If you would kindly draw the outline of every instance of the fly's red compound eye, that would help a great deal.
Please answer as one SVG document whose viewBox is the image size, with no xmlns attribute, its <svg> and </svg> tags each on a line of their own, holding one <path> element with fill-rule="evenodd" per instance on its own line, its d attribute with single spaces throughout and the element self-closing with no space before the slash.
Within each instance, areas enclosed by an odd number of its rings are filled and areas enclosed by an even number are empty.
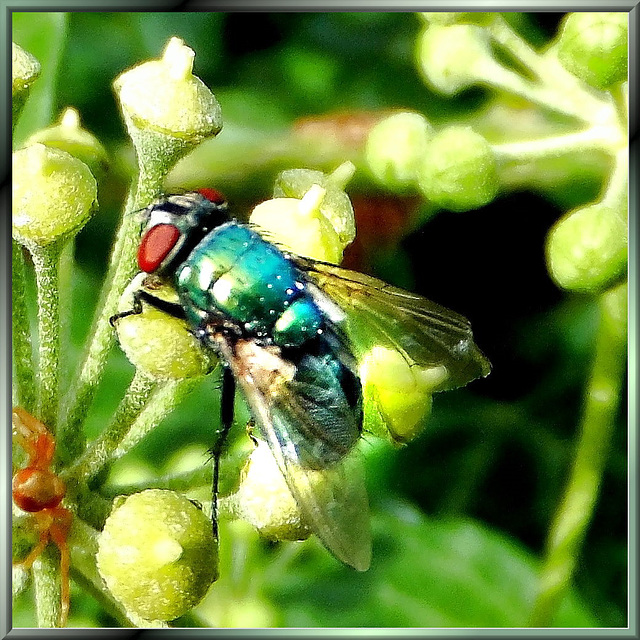
<svg viewBox="0 0 640 640">
<path fill-rule="evenodd" d="M 147 273 L 152 273 L 158 269 L 162 262 L 170 252 L 176 244 L 180 236 L 180 232 L 178 228 L 170 224 L 157 224 L 149 229 L 143 237 L 138 250 L 138 264 L 140 269 Z"/>
<path fill-rule="evenodd" d="M 211 202 L 219 205 L 225 203 L 226 199 L 224 195 L 220 192 L 214 189 L 210 188 L 204 188 L 196 190 L 198 193 Z"/>
</svg>

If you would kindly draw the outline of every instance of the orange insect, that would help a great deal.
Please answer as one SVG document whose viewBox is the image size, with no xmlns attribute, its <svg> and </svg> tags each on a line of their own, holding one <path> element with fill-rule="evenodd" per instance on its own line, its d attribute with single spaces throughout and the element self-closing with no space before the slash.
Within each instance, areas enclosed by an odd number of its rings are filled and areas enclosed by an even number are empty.
<svg viewBox="0 0 640 640">
<path fill-rule="evenodd" d="M 32 513 L 39 533 L 39 542 L 23 560 L 14 563 L 28 570 L 51 540 L 60 550 L 61 604 L 60 627 L 66 625 L 69 608 L 69 552 L 67 544 L 67 537 L 71 525 L 72 515 L 70 511 L 59 505 L 66 494 L 66 485 L 50 468 L 55 450 L 55 440 L 44 424 L 20 407 L 14 407 L 12 414 L 13 433 L 16 440 L 28 455 L 28 464 L 13 475 L 12 486 L 12 495 L 14 503 L 24 511 Z"/>
</svg>

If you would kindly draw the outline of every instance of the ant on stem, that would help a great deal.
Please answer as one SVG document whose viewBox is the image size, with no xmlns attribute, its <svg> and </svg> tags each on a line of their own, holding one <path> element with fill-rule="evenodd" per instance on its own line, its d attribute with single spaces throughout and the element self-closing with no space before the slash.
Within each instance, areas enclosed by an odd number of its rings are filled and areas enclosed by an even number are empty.
<svg viewBox="0 0 640 640">
<path fill-rule="evenodd" d="M 12 412 L 13 435 L 18 443 L 29 456 L 25 467 L 15 472 L 12 482 L 12 495 L 14 503 L 21 509 L 32 514 L 39 534 L 39 542 L 23 560 L 13 563 L 27 570 L 40 555 L 50 540 L 58 547 L 60 553 L 61 603 L 60 626 L 66 626 L 69 609 L 69 567 L 70 561 L 67 540 L 72 518 L 71 512 L 60 505 L 66 493 L 66 485 L 50 468 L 55 450 L 55 439 L 44 424 L 22 408 L 16 406 Z"/>
</svg>

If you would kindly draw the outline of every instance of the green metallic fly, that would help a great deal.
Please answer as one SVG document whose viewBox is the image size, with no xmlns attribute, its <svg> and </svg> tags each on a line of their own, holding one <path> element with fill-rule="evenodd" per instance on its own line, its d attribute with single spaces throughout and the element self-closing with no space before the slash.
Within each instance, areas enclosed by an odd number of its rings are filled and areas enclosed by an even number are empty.
<svg viewBox="0 0 640 640">
<path fill-rule="evenodd" d="M 409 366 L 434 367 L 445 373 L 434 391 L 456 388 L 490 372 L 490 364 L 475 344 L 468 320 L 419 296 L 358 273 L 288 253 L 266 240 L 254 226 L 237 222 L 229 216 L 227 203 L 217 191 L 207 189 L 159 198 L 145 210 L 145 229 L 138 252 L 139 269 L 171 283 L 179 294 L 179 304 L 165 302 L 142 290 L 135 293 L 133 309 L 111 319 L 141 312 L 143 301 L 186 321 L 203 345 L 215 351 L 223 363 L 221 435 L 214 449 L 214 526 L 219 457 L 224 437 L 231 426 L 236 383 L 240 386 L 257 427 L 259 437 L 266 441 L 307 524 L 336 558 L 362 572 L 370 566 L 371 540 L 367 498 L 358 456 L 353 453 L 363 431 L 363 390 L 357 367 L 372 347 L 381 346 L 400 354 Z"/>
</svg>

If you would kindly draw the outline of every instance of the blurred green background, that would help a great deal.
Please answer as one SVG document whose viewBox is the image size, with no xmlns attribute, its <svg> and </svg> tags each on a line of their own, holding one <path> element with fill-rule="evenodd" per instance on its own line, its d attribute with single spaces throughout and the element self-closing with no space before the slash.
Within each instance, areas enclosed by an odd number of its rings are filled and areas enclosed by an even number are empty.
<svg viewBox="0 0 640 640">
<path fill-rule="evenodd" d="M 221 104 L 225 124 L 221 135 L 179 166 L 168 180 L 171 187 L 214 186 L 227 194 L 241 217 L 252 204 L 268 198 L 278 170 L 301 167 L 329 170 L 349 158 L 361 169 L 348 190 L 356 205 L 359 238 L 345 259 L 352 266 L 413 290 L 470 318 L 478 344 L 494 365 L 490 377 L 436 397 L 432 416 L 421 435 L 402 450 L 372 442 L 367 466 L 374 533 L 374 556 L 371 571 L 359 575 L 338 563 L 316 543 L 270 545 L 235 523 L 223 529 L 221 579 L 195 613 L 176 623 L 239 626 L 524 626 L 536 589 L 536 575 L 549 524 L 564 487 L 574 447 L 593 346 L 596 311 L 590 298 L 560 292 L 547 274 L 543 249 L 547 231 L 565 207 L 589 201 L 599 189 L 603 177 L 594 170 L 572 185 L 560 181 L 545 192 L 510 192 L 483 209 L 462 214 L 431 211 L 415 197 L 400 198 L 379 190 L 361 164 L 362 131 L 378 112 L 396 108 L 418 110 L 434 123 L 470 122 L 491 96 L 478 88 L 445 100 L 423 84 L 414 64 L 415 39 L 422 25 L 414 14 L 402 13 L 85 13 L 65 14 L 15 14 L 13 40 L 39 59 L 44 68 L 16 132 L 16 142 L 56 119 L 63 107 L 77 107 L 85 127 L 97 136 L 110 152 L 111 166 L 99 185 L 100 211 L 77 238 L 71 331 L 74 349 L 67 357 L 73 366 L 85 337 L 135 160 L 110 85 L 117 74 L 143 60 L 159 57 L 169 37 L 177 35 L 196 51 L 194 72 L 212 89 Z M 574 589 L 555 621 L 559 626 L 626 626 L 627 503 L 626 404 L 622 405 L 597 509 L 578 563 Z M 154 470 L 166 469 L 167 453 L 197 441 L 210 446 L 218 398 L 215 386 L 209 380 L 127 458 Z M 89 437 L 95 436 L 116 407 L 134 371 L 116 348 L 88 423 Z M 513 14 L 508 18 L 536 47 L 543 46 L 554 34 L 562 14 Z M 71 626 L 112 626 L 115 622 L 76 585 L 72 591 Z M 16 626 L 34 624 L 31 595 L 23 595 L 15 612 Z M 239 420 L 237 438 L 245 435 Z"/>
</svg>

